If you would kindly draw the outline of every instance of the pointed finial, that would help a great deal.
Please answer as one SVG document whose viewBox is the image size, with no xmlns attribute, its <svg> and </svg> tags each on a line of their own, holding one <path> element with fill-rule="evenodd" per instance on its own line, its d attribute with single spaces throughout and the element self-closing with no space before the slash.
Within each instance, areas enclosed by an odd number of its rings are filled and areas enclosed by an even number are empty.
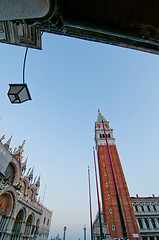
<svg viewBox="0 0 159 240">
<path fill-rule="evenodd" d="M 10 144 L 12 137 L 11 135 L 10 139 L 3 145 L 5 146 L 7 150 L 9 150 Z"/>
<path fill-rule="evenodd" d="M 29 177 L 33 178 L 33 175 L 34 167 L 33 167 L 29 175 Z"/>
<path fill-rule="evenodd" d="M 26 141 L 27 140 L 24 140 L 21 146 L 21 149 L 23 149 L 24 145 Z"/>
<path fill-rule="evenodd" d="M 37 175 L 34 179 L 33 185 L 34 184 L 35 184 L 37 177 Z"/>
<path fill-rule="evenodd" d="M 17 154 L 16 153 L 17 148 L 15 148 L 13 152 L 13 154 Z"/>
<path fill-rule="evenodd" d="M 0 142 L 5 139 L 5 135 L 4 135 L 0 138 Z"/>
<path fill-rule="evenodd" d="M 33 167 L 28 177 L 29 179 L 29 183 L 31 184 L 33 179 L 33 175 L 34 167 Z"/>
<path fill-rule="evenodd" d="M 22 170 L 26 170 L 26 168 L 28 156 L 25 161 L 21 164 L 21 168 Z"/>
<path fill-rule="evenodd" d="M 25 139 L 22 144 L 23 145 L 18 146 L 18 150 L 17 148 L 15 148 L 14 153 L 20 153 L 18 152 L 23 153 L 24 152 L 23 148 L 26 141 Z"/>
<path fill-rule="evenodd" d="M 30 167 L 27 173 L 27 177 L 28 176 L 31 169 Z"/>
<path fill-rule="evenodd" d="M 26 141 L 27 140 L 24 140 L 21 146 L 18 146 L 18 151 L 17 149 L 16 153 L 19 153 L 17 152 L 22 153 L 24 152 L 23 148 Z M 15 150 L 16 150 L 16 149 L 15 148 Z"/>
<path fill-rule="evenodd" d="M 40 174 L 36 183 L 36 186 L 39 187 L 40 187 Z"/>
</svg>

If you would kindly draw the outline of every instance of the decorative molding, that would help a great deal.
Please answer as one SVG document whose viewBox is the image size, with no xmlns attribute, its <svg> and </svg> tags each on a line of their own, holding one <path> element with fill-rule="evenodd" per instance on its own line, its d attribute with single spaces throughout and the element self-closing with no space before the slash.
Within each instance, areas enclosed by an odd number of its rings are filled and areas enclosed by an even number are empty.
<svg viewBox="0 0 159 240">
<path fill-rule="evenodd" d="M 18 25 L 17 25 L 11 21 L 0 21 L 0 42 L 21 46 L 33 48 L 40 49 L 42 48 L 41 39 L 41 28 L 37 26 L 39 25 L 34 26 L 30 26 L 24 22 L 22 22 Z"/>
</svg>

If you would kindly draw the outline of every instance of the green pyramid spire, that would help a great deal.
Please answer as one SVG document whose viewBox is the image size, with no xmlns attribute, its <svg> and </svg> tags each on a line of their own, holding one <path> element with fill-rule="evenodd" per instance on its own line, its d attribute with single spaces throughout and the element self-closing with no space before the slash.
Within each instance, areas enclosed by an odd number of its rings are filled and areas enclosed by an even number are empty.
<svg viewBox="0 0 159 240">
<path fill-rule="evenodd" d="M 102 122 L 103 119 L 103 122 L 107 122 L 105 118 L 104 118 L 100 112 L 99 108 L 98 111 L 98 115 L 97 122 Z"/>
</svg>

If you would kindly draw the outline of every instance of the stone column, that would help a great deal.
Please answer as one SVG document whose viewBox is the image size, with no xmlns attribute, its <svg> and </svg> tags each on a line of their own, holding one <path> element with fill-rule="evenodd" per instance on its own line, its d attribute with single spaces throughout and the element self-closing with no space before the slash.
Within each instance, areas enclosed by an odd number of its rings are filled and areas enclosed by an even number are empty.
<svg viewBox="0 0 159 240">
<path fill-rule="evenodd" d="M 142 228 L 147 229 L 147 227 L 145 223 L 145 219 L 143 218 L 141 219 L 143 226 L 144 227 Z"/>
<path fill-rule="evenodd" d="M 146 219 L 148 220 L 150 227 L 150 229 L 153 229 L 153 226 L 150 218 Z"/>
<path fill-rule="evenodd" d="M 32 235 L 31 234 L 32 225 L 29 225 L 28 230 L 28 235 Z"/>
<path fill-rule="evenodd" d="M 32 235 L 34 235 L 36 227 L 35 225 L 32 225 L 31 231 L 32 233 Z M 32 229 L 33 229 L 33 230 L 32 231 Z"/>
<path fill-rule="evenodd" d="M 25 227 L 25 222 L 22 222 L 21 226 L 21 230 L 22 236 L 24 235 Z"/>
<path fill-rule="evenodd" d="M 143 228 L 141 228 L 139 229 L 144 229 L 144 223 L 143 218 L 140 218 Z"/>
</svg>

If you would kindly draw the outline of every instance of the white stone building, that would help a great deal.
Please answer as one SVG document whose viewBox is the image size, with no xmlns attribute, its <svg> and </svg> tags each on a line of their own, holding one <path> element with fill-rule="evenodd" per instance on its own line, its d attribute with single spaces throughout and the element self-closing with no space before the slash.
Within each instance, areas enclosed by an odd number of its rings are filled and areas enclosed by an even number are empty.
<svg viewBox="0 0 159 240">
<path fill-rule="evenodd" d="M 140 233 L 143 240 L 159 240 L 159 197 L 155 197 L 154 195 L 151 197 L 139 197 L 138 195 L 135 197 L 131 197 L 131 199 L 135 214 L 139 227 Z"/>
<path fill-rule="evenodd" d="M 139 228 L 140 233 L 142 240 L 159 240 L 159 197 L 155 197 L 154 195 L 151 197 L 139 197 L 138 195 L 135 197 L 131 197 L 131 201 L 133 206 L 135 215 L 136 217 Z M 93 223 L 93 234 L 94 240 L 100 240 L 100 232 L 99 219 L 99 215 L 98 213 Z M 103 218 L 103 214 L 101 213 L 102 226 L 105 239 L 109 239 L 107 223 L 104 223 Z"/>
<path fill-rule="evenodd" d="M 33 179 L 33 170 L 29 169 L 26 174 L 26 169 L 27 159 L 22 163 L 23 153 L 23 149 L 25 142 L 20 146 L 12 152 L 12 150 L 10 147 L 11 137 L 5 144 L 1 144 L 4 136 L 0 140 L 0 239 L 7 240 L 26 240 L 31 239 L 44 240 L 48 239 L 50 227 L 51 222 L 52 212 L 42 205 L 37 199 L 40 186 L 40 176 Z M 4 160 L 6 157 L 7 165 Z"/>
</svg>

